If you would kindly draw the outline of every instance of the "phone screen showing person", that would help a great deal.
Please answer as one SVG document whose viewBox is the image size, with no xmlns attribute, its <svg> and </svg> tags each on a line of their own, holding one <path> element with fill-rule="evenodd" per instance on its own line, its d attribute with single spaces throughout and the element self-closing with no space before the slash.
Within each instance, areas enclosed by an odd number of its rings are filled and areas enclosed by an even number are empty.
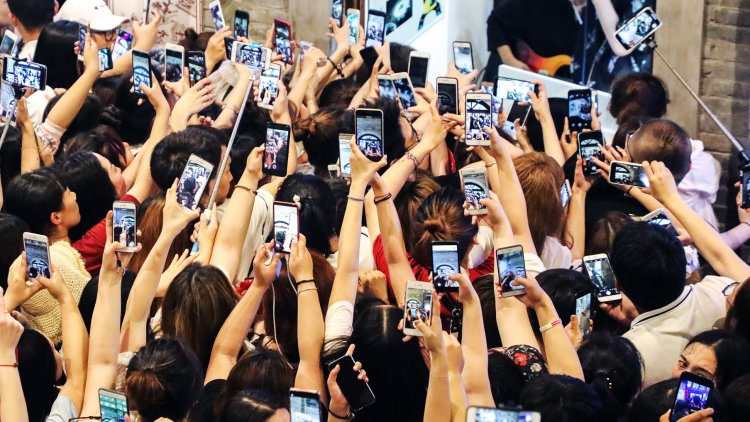
<svg viewBox="0 0 750 422">
<path fill-rule="evenodd" d="M 572 196 L 572 194 L 569 181 L 566 179 L 563 184 L 561 188 L 560 194 L 561 198 L 561 203 L 563 208 L 568 204 Z"/>
<path fill-rule="evenodd" d="M 271 66 L 269 69 L 262 71 L 260 81 L 260 93 L 258 105 L 261 107 L 269 109 L 273 109 L 279 88 L 278 89 L 279 78 L 275 74 L 274 66 Z"/>
<path fill-rule="evenodd" d="M 711 381 L 702 377 L 687 372 L 683 372 L 680 378 L 680 382 L 677 390 L 674 402 L 669 419 L 670 422 L 675 422 L 693 413 L 706 409 L 713 385 Z"/>
<path fill-rule="evenodd" d="M 24 249 L 26 253 L 27 274 L 30 279 L 35 279 L 39 277 L 44 277 L 49 279 L 51 276 L 51 269 L 48 242 L 44 236 L 38 236 L 34 235 L 33 238 L 24 236 Z"/>
<path fill-rule="evenodd" d="M 108 48 L 103 48 L 98 50 L 99 71 L 103 72 L 112 69 L 113 65 L 111 53 Z"/>
<path fill-rule="evenodd" d="M 393 82 L 391 78 L 386 75 L 382 75 L 383 77 L 379 75 L 378 79 L 379 89 L 379 94 L 380 98 L 392 100 L 396 100 L 396 89 Z"/>
<path fill-rule="evenodd" d="M 152 87 L 151 74 L 151 63 L 149 53 L 134 50 L 132 54 L 133 75 L 134 87 L 134 93 L 139 96 L 145 96 L 145 93 L 141 90 L 140 85 L 143 84 L 148 87 Z"/>
<path fill-rule="evenodd" d="M 479 201 L 488 197 L 489 196 L 486 172 L 483 168 L 474 168 L 461 171 L 461 178 L 468 208 L 470 214 L 479 214 L 486 213 L 486 206 Z"/>
<path fill-rule="evenodd" d="M 106 421 L 113 422 L 125 422 L 125 417 L 128 413 L 128 407 L 126 395 L 112 390 L 100 389 L 99 392 L 99 400 L 102 422 Z"/>
<path fill-rule="evenodd" d="M 458 242 L 432 242 L 432 260 L 433 282 L 436 291 L 441 292 L 454 291 L 458 291 L 459 283 L 450 279 L 449 276 L 460 272 L 458 250 Z"/>
<path fill-rule="evenodd" d="M 46 85 L 46 66 L 37 63 L 17 60 L 7 56 L 3 58 L 4 65 L 3 70 L 3 80 L 12 84 L 23 87 L 31 88 L 37 90 L 43 90 Z"/>
<path fill-rule="evenodd" d="M 137 228 L 136 221 L 136 209 L 134 203 L 120 202 L 118 201 L 113 204 L 113 241 L 118 242 L 125 246 L 130 250 L 135 250 L 136 246 L 136 232 Z"/>
<path fill-rule="evenodd" d="M 408 109 L 417 105 L 416 97 L 415 96 L 410 83 L 408 77 L 402 78 L 393 78 L 392 81 L 401 104 L 404 111 L 408 110 Z"/>
<path fill-rule="evenodd" d="M 86 43 L 86 37 L 88 33 L 89 29 L 89 22 L 84 19 L 79 21 L 78 34 L 78 57 L 82 62 Z"/>
<path fill-rule="evenodd" d="M 587 293 L 583 295 L 576 298 L 576 315 L 579 321 L 579 327 L 581 332 L 584 336 L 588 335 L 590 331 L 591 319 L 591 309 L 592 293 Z"/>
<path fill-rule="evenodd" d="M 179 204 L 188 209 L 195 210 L 199 204 L 204 191 L 209 181 L 214 166 L 206 161 L 194 155 L 191 155 L 182 174 L 178 183 L 176 196 Z"/>
<path fill-rule="evenodd" d="M 422 88 L 426 87 L 429 58 L 413 55 L 411 54 L 409 63 L 408 72 L 412 85 L 416 88 Z"/>
<path fill-rule="evenodd" d="M 485 128 L 492 127 L 492 96 L 484 94 L 480 98 L 473 95 L 467 96 L 466 101 L 465 134 L 466 144 L 470 146 L 481 145 L 490 145 L 490 135 L 485 132 Z"/>
<path fill-rule="evenodd" d="M 288 64 L 293 64 L 293 57 L 291 43 L 291 29 L 288 23 L 279 20 L 275 20 L 275 37 L 276 53 L 280 55 L 284 56 L 283 61 Z"/>
<path fill-rule="evenodd" d="M 592 90 L 572 90 L 568 92 L 568 120 L 570 131 L 580 132 L 584 129 L 591 129 L 592 120 L 592 116 L 591 112 L 592 108 Z"/>
<path fill-rule="evenodd" d="M 350 45 L 356 45 L 359 37 L 360 19 L 360 12 L 356 11 L 349 11 L 347 14 L 347 18 L 350 30 Z"/>
<path fill-rule="evenodd" d="M 331 0 L 331 16 L 335 21 L 337 26 L 343 26 L 344 12 L 344 0 Z"/>
<path fill-rule="evenodd" d="M 265 147 L 263 161 L 263 173 L 267 175 L 271 175 L 283 177 L 287 175 L 287 168 L 289 153 L 290 125 L 269 123 L 267 126 Z"/>
<path fill-rule="evenodd" d="M 190 84 L 191 86 L 203 79 L 207 76 L 206 72 L 205 59 L 204 53 L 200 51 L 191 51 L 187 53 L 187 64 Z"/>
<path fill-rule="evenodd" d="M 345 177 L 351 176 L 351 164 L 350 160 L 351 152 L 350 140 L 355 135 L 345 134 L 339 134 L 339 164 L 341 175 Z"/>
<path fill-rule="evenodd" d="M 216 33 L 219 31 L 226 26 L 220 2 L 219 0 L 215 0 L 209 4 L 209 8 Z"/>
<path fill-rule="evenodd" d="M 290 404 L 291 422 L 321 422 L 321 405 L 318 394 L 314 391 L 310 391 L 291 389 L 290 392 Z"/>
<path fill-rule="evenodd" d="M 615 36 L 618 41 L 625 49 L 629 50 L 637 46 L 645 40 L 661 26 L 661 22 L 651 8 L 645 8 L 629 21 L 616 31 Z"/>
<path fill-rule="evenodd" d="M 165 79 L 169 82 L 178 82 L 182 79 L 183 67 L 183 53 L 180 51 L 165 49 Z"/>
<path fill-rule="evenodd" d="M 274 212 L 274 248 L 275 252 L 286 253 L 291 253 L 291 243 L 296 240 L 299 234 L 299 223 L 298 210 L 295 204 L 291 203 L 278 202 L 274 202 L 273 208 Z"/>
<path fill-rule="evenodd" d="M 336 382 L 350 406 L 352 411 L 356 412 L 361 410 L 374 403 L 376 399 L 369 385 L 366 381 L 358 379 L 359 373 L 354 370 L 355 361 L 351 355 L 345 355 L 328 364 L 329 371 L 334 369 L 338 365 L 340 369 L 336 379 Z"/>
<path fill-rule="evenodd" d="M 407 283 L 407 287 L 405 305 L 405 312 L 404 333 L 410 335 L 421 336 L 422 334 L 416 329 L 415 322 L 420 319 L 429 326 L 431 322 L 432 300 L 432 286 L 423 282 L 416 281 Z"/>
<path fill-rule="evenodd" d="M 600 301 L 606 301 L 619 300 L 621 296 L 615 285 L 615 277 L 608 258 L 605 254 L 589 257 L 584 257 L 584 266 L 588 275 L 598 291 L 597 295 Z"/>
<path fill-rule="evenodd" d="M 742 171 L 741 184 L 741 206 L 744 210 L 750 208 L 750 171 Z"/>
<path fill-rule="evenodd" d="M 644 170 L 642 165 L 631 163 L 615 161 L 610 163 L 610 182 L 616 184 L 632 186 L 642 188 L 649 188 L 649 182 L 648 177 Z"/>
<path fill-rule="evenodd" d="M 458 113 L 458 100 L 457 83 L 444 83 L 438 80 L 437 87 L 438 109 L 439 114 L 442 115 L 447 113 L 456 114 Z"/>
<path fill-rule="evenodd" d="M 522 246 L 518 245 L 511 247 L 498 249 L 496 252 L 496 262 L 501 292 L 504 297 L 514 295 L 523 294 L 525 288 L 521 285 L 515 285 L 511 284 L 519 277 L 526 278 L 526 273 L 524 255 Z"/>
<path fill-rule="evenodd" d="M 516 102 L 520 102 L 531 103 L 531 98 L 528 92 L 536 92 L 536 85 L 530 82 L 513 79 L 498 77 L 495 83 L 495 97 L 503 99 L 507 99 Z"/>
<path fill-rule="evenodd" d="M 385 20 L 385 15 L 381 12 L 377 13 L 371 9 L 368 14 L 366 33 L 366 40 L 365 47 L 378 47 L 382 46 L 384 40 Z"/>
<path fill-rule="evenodd" d="M 583 132 L 578 135 L 578 154 L 583 160 L 583 171 L 585 175 L 598 175 L 598 167 L 593 160 L 594 156 L 600 160 L 604 160 L 604 156 L 602 152 L 603 142 L 603 134 L 599 131 L 591 131 L 589 132 Z"/>
<path fill-rule="evenodd" d="M 120 29 L 112 51 L 112 56 L 113 60 L 115 60 L 123 55 L 130 50 L 132 44 L 133 38 L 133 34 L 125 30 Z"/>
<path fill-rule="evenodd" d="M 381 110 L 367 109 L 358 109 L 355 113 L 355 125 L 357 145 L 364 155 L 373 161 L 378 161 L 384 156 L 383 131 L 383 116 Z"/>
<path fill-rule="evenodd" d="M 235 10 L 234 25 L 233 29 L 234 31 L 234 37 L 237 38 L 242 37 L 247 39 L 249 32 L 249 13 L 245 11 Z"/>
<path fill-rule="evenodd" d="M 470 44 L 459 44 L 457 43 L 453 45 L 454 63 L 456 68 L 460 73 L 465 74 L 469 74 L 473 69 L 473 63 L 472 48 Z"/>
<path fill-rule="evenodd" d="M 227 60 L 232 58 L 233 45 L 235 41 L 233 38 L 229 37 L 225 37 L 224 40 L 226 56 Z"/>
</svg>

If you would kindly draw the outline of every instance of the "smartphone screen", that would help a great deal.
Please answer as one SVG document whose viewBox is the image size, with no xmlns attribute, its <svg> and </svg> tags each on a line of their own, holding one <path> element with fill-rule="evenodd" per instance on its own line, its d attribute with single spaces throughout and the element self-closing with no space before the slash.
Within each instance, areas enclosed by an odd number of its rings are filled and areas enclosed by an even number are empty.
<svg viewBox="0 0 750 422">
<path fill-rule="evenodd" d="M 524 286 L 515 286 L 511 284 L 515 280 L 520 277 L 526 278 L 526 273 L 523 249 L 520 245 L 507 248 L 498 249 L 496 253 L 497 268 L 502 295 L 506 296 L 522 294 L 524 290 Z"/>
<path fill-rule="evenodd" d="M 458 242 L 432 242 L 432 260 L 433 282 L 436 291 L 440 292 L 453 291 L 458 291 L 459 283 L 449 279 L 449 276 L 460 272 L 458 250 Z"/>
<path fill-rule="evenodd" d="M 596 157 L 601 160 L 603 160 L 604 156 L 602 152 L 603 142 L 603 137 L 601 131 L 593 131 L 589 132 L 583 132 L 578 135 L 578 153 L 581 158 L 583 158 L 583 172 L 587 175 L 598 175 L 598 166 L 594 163 L 593 158 Z"/>
<path fill-rule="evenodd" d="M 108 48 L 103 48 L 98 50 L 99 71 L 103 72 L 112 69 L 113 64 L 112 63 L 112 59 L 110 51 Z"/>
<path fill-rule="evenodd" d="M 276 98 L 278 94 L 278 85 L 279 79 L 273 66 L 272 67 L 262 72 L 260 80 L 260 99 L 258 105 L 263 108 L 272 109 L 275 103 Z"/>
<path fill-rule="evenodd" d="M 651 8 L 646 8 L 617 30 L 615 34 L 616 38 L 625 49 L 629 50 L 637 46 L 647 38 L 661 26 L 661 22 Z"/>
<path fill-rule="evenodd" d="M 321 406 L 317 392 L 290 389 L 290 404 L 291 422 L 321 422 Z"/>
<path fill-rule="evenodd" d="M 382 46 L 384 38 L 385 22 L 385 15 L 381 13 L 375 13 L 374 11 L 370 10 L 368 15 L 366 33 L 366 40 L 365 47 L 378 47 Z"/>
<path fill-rule="evenodd" d="M 299 231 L 298 208 L 292 203 L 274 202 L 274 248 L 275 252 L 291 253 L 291 242 L 298 237 Z"/>
<path fill-rule="evenodd" d="M 591 305 L 592 293 L 588 293 L 576 298 L 576 315 L 579 321 L 579 326 L 581 333 L 585 336 L 590 332 L 591 318 Z"/>
<path fill-rule="evenodd" d="M 644 170 L 642 165 L 631 163 L 612 161 L 610 167 L 610 183 L 625 185 L 643 188 L 649 188 L 649 182 L 648 177 Z"/>
<path fill-rule="evenodd" d="M 272 175 L 283 177 L 287 175 L 287 167 L 289 155 L 289 149 L 290 127 L 284 124 L 277 124 L 269 123 L 267 126 L 266 138 L 263 161 L 263 174 Z"/>
<path fill-rule="evenodd" d="M 351 147 L 349 142 L 354 135 L 346 134 L 339 134 L 339 163 L 341 175 L 345 177 L 347 176 L 351 176 L 351 165 L 350 161 L 351 151 Z"/>
<path fill-rule="evenodd" d="M 225 37 L 224 40 L 226 56 L 227 60 L 232 58 L 233 45 L 235 41 L 234 39 L 229 37 Z"/>
<path fill-rule="evenodd" d="M 180 51 L 165 49 L 165 70 L 166 80 L 170 82 L 178 82 L 182 79 L 183 67 L 183 53 Z"/>
<path fill-rule="evenodd" d="M 458 114 L 458 101 L 457 82 L 453 83 L 445 83 L 438 80 L 437 86 L 438 108 L 439 114 L 442 115 L 447 113 Z"/>
<path fill-rule="evenodd" d="M 133 51 L 132 64 L 133 64 L 134 92 L 136 95 L 143 96 L 146 94 L 141 90 L 140 85 L 143 84 L 150 87 L 152 86 L 151 75 L 151 67 L 150 58 L 147 53 L 138 51 Z"/>
<path fill-rule="evenodd" d="M 15 85 L 41 90 L 45 88 L 46 84 L 46 66 L 37 63 L 24 61 L 19 61 L 14 58 L 8 57 L 4 57 L 3 80 Z"/>
<path fill-rule="evenodd" d="M 86 43 L 86 37 L 88 33 L 88 28 L 89 24 L 87 20 L 82 20 L 79 22 L 78 35 L 78 42 L 79 50 L 78 56 L 79 60 L 82 60 Z"/>
<path fill-rule="evenodd" d="M 215 31 L 219 31 L 226 26 L 220 2 L 217 0 L 210 3 L 209 7 L 215 30 Z"/>
<path fill-rule="evenodd" d="M 48 241 L 44 238 L 35 239 L 24 236 L 24 247 L 26 254 L 26 260 L 28 276 L 31 280 L 39 277 L 51 278 L 51 267 L 50 263 Z"/>
<path fill-rule="evenodd" d="M 481 408 L 473 406 L 469 408 L 469 415 L 467 416 L 467 420 L 473 422 L 518 422 L 519 420 L 517 411 L 505 409 L 493 408 Z"/>
<path fill-rule="evenodd" d="M 619 300 L 621 296 L 615 286 L 615 279 L 613 271 L 606 255 L 600 255 L 602 256 L 584 257 L 584 265 L 588 274 L 598 291 L 597 295 L 600 301 L 604 301 Z"/>
<path fill-rule="evenodd" d="M 265 65 L 265 60 L 262 47 L 238 42 L 232 47 L 236 49 L 233 60 L 238 63 L 247 64 L 249 68 L 256 70 L 264 69 Z"/>
<path fill-rule="evenodd" d="M 242 37 L 247 38 L 249 33 L 249 13 L 244 11 L 237 10 L 236 12 L 235 10 L 234 25 L 233 27 L 235 39 L 236 38 Z"/>
<path fill-rule="evenodd" d="M 16 107 L 16 102 L 15 95 L 13 87 L 8 83 L 2 80 L 0 91 L 0 106 L 3 119 L 9 119 L 15 123 L 17 111 L 15 105 Z"/>
<path fill-rule="evenodd" d="M 359 373 L 354 370 L 355 360 L 349 355 L 345 355 L 328 364 L 329 371 L 339 365 L 340 369 L 336 381 L 344 396 L 349 403 L 352 411 L 358 411 L 374 403 L 376 399 L 368 383 L 363 380 L 358 379 Z"/>
<path fill-rule="evenodd" d="M 293 64 L 293 58 L 291 44 L 291 29 L 289 25 L 276 19 L 275 22 L 275 37 L 276 53 L 284 56 L 283 61 L 288 64 Z"/>
<path fill-rule="evenodd" d="M 480 201 L 488 197 L 488 187 L 485 169 L 469 169 L 466 171 L 462 171 L 461 176 L 463 184 L 463 188 L 468 206 L 470 214 L 476 214 L 486 212 L 486 208 Z"/>
<path fill-rule="evenodd" d="M 16 41 L 13 37 L 12 31 L 6 30 L 0 43 L 0 54 L 5 55 L 12 55 L 12 54 Z"/>
<path fill-rule="evenodd" d="M 742 171 L 741 190 L 741 207 L 745 209 L 750 208 L 750 171 Z"/>
<path fill-rule="evenodd" d="M 360 13 L 357 11 L 351 11 L 347 13 L 347 18 L 350 29 L 350 45 L 356 45 L 359 37 L 360 17 Z"/>
<path fill-rule="evenodd" d="M 591 90 L 572 90 L 568 92 L 568 121 L 570 130 L 578 132 L 591 128 L 592 118 L 591 112 L 592 108 L 592 94 Z"/>
<path fill-rule="evenodd" d="M 424 283 L 422 282 L 410 282 L 407 286 L 405 305 L 405 334 L 408 329 L 412 335 L 422 336 L 416 329 L 414 322 L 420 319 L 424 322 L 429 325 L 431 321 L 432 301 L 432 289 L 419 287 L 410 286 L 411 283 Z"/>
<path fill-rule="evenodd" d="M 378 161 L 382 158 L 384 154 L 382 114 L 380 110 L 360 109 L 355 112 L 355 124 L 357 144 L 358 148 L 372 161 Z"/>
<path fill-rule="evenodd" d="M 101 421 L 125 422 L 125 417 L 128 413 L 127 399 L 125 394 L 109 390 L 99 389 L 99 399 L 101 415 Z"/>
<path fill-rule="evenodd" d="M 191 86 L 203 79 L 207 76 L 206 72 L 205 61 L 205 57 L 203 52 L 199 51 L 192 51 L 187 53 L 187 61 L 190 84 Z"/>
<path fill-rule="evenodd" d="M 385 77 L 378 77 L 379 90 L 379 94 L 380 98 L 392 100 L 396 100 L 396 89 L 393 81 L 386 75 L 382 75 Z"/>
<path fill-rule="evenodd" d="M 412 107 L 415 107 L 417 104 L 416 98 L 413 91 L 408 78 L 393 78 L 392 81 L 399 99 L 401 103 L 403 110 L 405 111 Z"/>
<path fill-rule="evenodd" d="M 113 240 L 122 244 L 131 249 L 135 249 L 136 245 L 136 232 L 137 228 L 136 223 L 136 210 L 134 204 L 123 204 L 115 201 L 113 208 Z"/>
<path fill-rule="evenodd" d="M 123 55 L 130 50 L 132 44 L 133 38 L 133 34 L 127 31 L 120 29 L 112 51 L 112 56 L 113 60 L 115 60 Z"/>
<path fill-rule="evenodd" d="M 563 208 L 568 204 L 572 196 L 572 194 L 569 181 L 566 179 L 563 184 L 561 188 L 560 194 L 561 198 L 561 203 Z"/>
<path fill-rule="evenodd" d="M 492 127 L 492 97 L 486 94 L 480 97 L 467 96 L 466 100 L 465 135 L 467 145 L 489 145 L 490 139 L 490 135 L 485 132 L 485 127 Z"/>
<path fill-rule="evenodd" d="M 331 5 L 331 16 L 336 22 L 339 27 L 343 26 L 344 10 L 344 0 L 332 0 Z"/>
<path fill-rule="evenodd" d="M 469 74 L 473 69 L 473 63 L 472 48 L 470 44 L 466 43 L 454 43 L 453 45 L 454 63 L 457 70 L 463 74 Z"/>
<path fill-rule="evenodd" d="M 481 85 L 481 92 L 482 92 L 491 96 L 492 109 L 491 114 L 492 120 L 492 124 L 497 127 L 499 124 L 499 116 L 502 110 L 502 99 L 499 99 L 494 96 L 494 86 L 492 83 L 484 82 Z"/>
<path fill-rule="evenodd" d="M 415 88 L 423 88 L 426 86 L 427 74 L 428 70 L 429 58 L 427 57 L 422 57 L 414 55 L 411 55 L 408 70 L 409 76 L 412 83 Z"/>
<path fill-rule="evenodd" d="M 178 183 L 177 192 L 177 201 L 186 208 L 191 210 L 195 210 L 199 204 L 202 195 L 208 183 L 213 169 L 213 165 L 195 155 L 191 155 Z"/>
<path fill-rule="evenodd" d="M 680 378 L 680 382 L 670 416 L 669 421 L 677 421 L 682 418 L 706 408 L 708 400 L 712 387 L 712 381 L 692 374 L 688 372 L 684 372 Z"/>
<path fill-rule="evenodd" d="M 495 96 L 498 98 L 511 100 L 515 102 L 524 102 L 529 103 L 531 102 L 531 98 L 529 94 L 530 91 L 535 91 L 536 88 L 534 84 L 530 82 L 499 77 L 495 81 Z"/>
</svg>

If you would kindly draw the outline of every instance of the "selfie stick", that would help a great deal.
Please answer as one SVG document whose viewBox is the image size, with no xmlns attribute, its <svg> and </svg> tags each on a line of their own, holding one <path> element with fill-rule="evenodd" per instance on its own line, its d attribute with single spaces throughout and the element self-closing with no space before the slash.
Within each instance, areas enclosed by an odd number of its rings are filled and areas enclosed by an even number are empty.
<svg viewBox="0 0 750 422">
<path fill-rule="evenodd" d="M 210 211 L 214 205 L 220 184 L 221 179 L 226 169 L 227 164 L 238 130 L 240 122 L 242 117 L 250 94 L 252 90 L 254 80 L 251 76 L 243 101 L 238 112 L 232 133 L 215 179 L 215 183 L 210 196 L 206 210 L 208 210 L 209 214 L 207 218 L 207 224 L 210 224 Z M 191 249 L 191 255 L 195 255 L 200 251 L 197 237 Z"/>
<path fill-rule="evenodd" d="M 9 117 L 7 119 L 4 126 L 2 134 L 0 137 L 0 146 L 1 148 L 5 140 L 11 123 L 16 111 L 17 107 L 18 101 L 23 97 L 24 93 L 23 87 L 13 84 L 14 94 L 15 101 L 10 111 Z"/>
</svg>

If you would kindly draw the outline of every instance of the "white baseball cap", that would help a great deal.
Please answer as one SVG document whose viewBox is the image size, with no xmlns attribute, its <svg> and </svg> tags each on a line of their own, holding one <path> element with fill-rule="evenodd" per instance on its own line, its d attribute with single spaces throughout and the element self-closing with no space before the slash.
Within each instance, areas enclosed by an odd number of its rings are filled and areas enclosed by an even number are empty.
<svg viewBox="0 0 750 422">
<path fill-rule="evenodd" d="M 97 32 L 106 32 L 114 30 L 123 23 L 129 20 L 128 18 L 121 16 L 114 15 L 110 9 L 103 0 L 68 0 L 63 4 L 54 20 L 68 20 L 77 22 L 81 19 L 89 20 L 89 25 L 91 30 Z"/>
</svg>

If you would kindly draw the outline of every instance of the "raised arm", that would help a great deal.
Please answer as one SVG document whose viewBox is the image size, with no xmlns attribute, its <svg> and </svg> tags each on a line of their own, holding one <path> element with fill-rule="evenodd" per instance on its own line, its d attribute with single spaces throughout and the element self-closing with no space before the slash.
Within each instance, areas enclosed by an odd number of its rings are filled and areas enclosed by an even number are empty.
<svg viewBox="0 0 750 422">
<path fill-rule="evenodd" d="M 545 86 L 542 82 L 536 81 L 534 85 L 538 87 L 538 94 L 532 91 L 529 94 L 532 100 L 532 106 L 536 117 L 542 126 L 544 147 L 545 153 L 554 159 L 561 166 L 565 163 L 565 159 L 550 108 Z"/>
<path fill-rule="evenodd" d="M 22 97 L 17 104 L 17 125 L 21 131 L 21 174 L 26 173 L 38 168 L 41 166 L 40 153 L 36 135 L 31 121 L 28 114 L 26 99 Z"/>
<path fill-rule="evenodd" d="M 628 52 L 617 40 L 615 36 L 617 25 L 620 19 L 613 5 L 611 0 L 592 0 L 597 15 L 604 34 L 611 49 L 618 56 L 626 56 Z"/>
<path fill-rule="evenodd" d="M 237 119 L 241 117 L 237 114 L 242 106 L 242 102 L 245 98 L 245 94 L 248 88 L 253 82 L 252 75 L 248 66 L 240 63 L 233 63 L 233 66 L 238 73 L 237 83 L 229 94 L 226 96 L 221 114 L 217 118 L 212 126 L 218 128 L 232 128 Z"/>
<path fill-rule="evenodd" d="M 134 35 L 134 43 L 132 49 L 119 58 L 114 61 L 112 69 L 104 73 L 102 77 L 117 76 L 126 73 L 132 68 L 132 50 L 136 50 L 150 52 L 156 43 L 158 28 L 162 18 L 161 14 L 156 13 L 149 23 L 145 25 L 137 21 L 134 21 L 132 27 Z"/>
<path fill-rule="evenodd" d="M 22 325 L 14 319 L 6 308 L 2 297 L 0 297 L 0 363 L 3 363 L 0 367 L 0 419 L 7 421 L 29 422 L 28 414 L 17 363 L 17 346 L 24 329 Z M 0 289 L 0 296 L 2 296 L 2 289 Z"/>
<path fill-rule="evenodd" d="M 587 194 L 592 185 L 592 181 L 583 174 L 583 160 L 579 157 L 576 161 L 575 177 L 570 199 L 567 219 L 565 225 L 565 231 L 568 237 L 572 240 L 571 255 L 573 260 L 582 259 L 585 253 L 585 240 L 586 236 L 585 225 L 585 206 Z"/>
<path fill-rule="evenodd" d="M 424 417 L 424 421 L 451 421 L 451 402 L 449 380 L 449 365 L 447 352 L 443 337 L 440 314 L 440 302 L 433 290 L 431 325 L 427 326 L 420 316 L 414 323 L 415 328 L 422 334 L 424 343 L 430 354 L 431 362 Z"/>
</svg>

